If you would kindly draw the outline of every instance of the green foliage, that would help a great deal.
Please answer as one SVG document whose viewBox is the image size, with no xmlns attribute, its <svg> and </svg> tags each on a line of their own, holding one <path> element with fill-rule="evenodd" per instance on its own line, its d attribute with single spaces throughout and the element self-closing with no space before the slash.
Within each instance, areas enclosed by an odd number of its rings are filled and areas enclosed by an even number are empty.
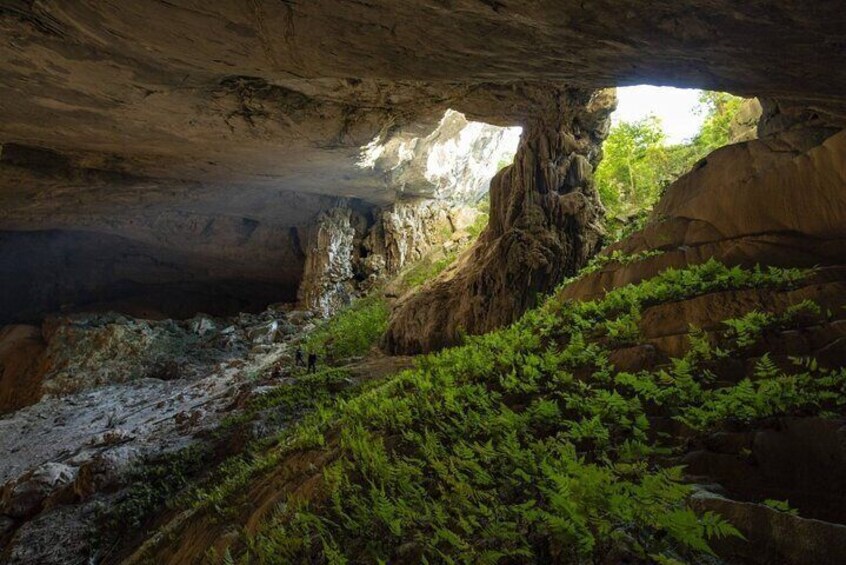
<svg viewBox="0 0 846 565">
<path fill-rule="evenodd" d="M 369 296 L 356 300 L 347 308 L 326 321 L 308 337 L 304 345 L 306 351 L 322 352 L 324 356 L 331 360 L 338 360 L 361 356 L 367 353 L 379 339 L 386 329 L 389 315 L 389 305 L 377 292 Z"/>
<path fill-rule="evenodd" d="M 615 372 L 597 338 L 635 337 L 628 329 L 643 307 L 728 288 L 791 287 L 807 273 L 794 270 L 729 268 L 713 261 L 699 266 L 666 272 L 649 281 L 617 289 L 596 302 L 563 302 L 553 298 L 511 327 L 467 340 L 466 345 L 421 358 L 418 366 L 318 414 L 281 443 L 280 449 L 263 457 L 249 472 L 275 465 L 287 448 L 321 445 L 306 439 L 335 428 L 340 434 L 332 464 L 324 468 L 325 499 L 310 506 L 295 498 L 282 505 L 249 542 L 250 554 L 261 562 L 406 562 L 592 561 L 623 552 L 645 561 L 682 562 L 711 553 L 707 540 L 740 534 L 715 513 L 696 514 L 685 505 L 691 489 L 681 482 L 682 469 L 656 467 L 653 461 L 670 447 L 651 440 L 649 415 L 659 411 L 706 432 L 723 420 L 742 421 L 822 407 L 842 409 L 846 402 L 846 373 L 819 370 L 806 376 L 786 373 L 762 360 L 755 380 L 716 388 L 708 365 L 749 346 L 753 331 L 736 331 L 737 324 L 727 324 L 721 349 L 715 349 L 701 332 L 693 331 L 691 353 L 664 368 L 634 374 Z M 744 316 L 745 324 L 760 329 L 783 322 L 787 314 L 765 317 Z"/>
<path fill-rule="evenodd" d="M 651 250 L 627 255 L 618 250 L 609 254 L 597 255 L 592 258 L 585 267 L 579 271 L 579 276 L 599 271 L 610 264 L 627 265 L 653 257 L 662 255 L 664 253 L 659 250 Z"/>
<path fill-rule="evenodd" d="M 323 461 L 321 496 L 308 502 L 292 496 L 246 540 L 243 561 L 271 563 L 288 562 L 600 562 L 626 555 L 637 561 L 667 563 L 701 561 L 711 554 L 709 540 L 741 534 L 715 513 L 695 514 L 685 502 L 692 489 L 682 482 L 682 468 L 660 466 L 677 444 L 650 429 L 653 416 L 683 421 L 695 432 L 710 433 L 729 421 L 735 428 L 771 416 L 846 412 L 846 370 L 826 370 L 810 359 L 795 359 L 792 368 L 783 368 L 766 355 L 736 384 L 719 378 L 720 363 L 757 344 L 766 333 L 816 311 L 813 303 L 801 303 L 780 313 L 751 312 L 727 322 L 717 336 L 691 328 L 689 352 L 665 366 L 635 373 L 617 371 L 610 363 L 606 343 L 636 341 L 638 316 L 648 306 L 727 289 L 793 287 L 809 273 L 801 270 L 730 268 L 713 260 L 694 267 L 667 270 L 651 280 L 619 288 L 594 301 L 576 302 L 551 298 L 510 327 L 466 340 L 465 345 L 419 358 L 417 367 L 330 403 L 321 400 L 297 426 L 227 462 L 194 500 L 225 513 L 239 505 L 239 495 L 252 478 L 271 472 L 293 451 L 310 450 Z M 288 406 L 274 394 L 255 406 Z"/>
<path fill-rule="evenodd" d="M 130 485 L 121 495 L 117 502 L 101 515 L 99 520 L 103 525 L 100 530 L 105 534 L 99 541 L 103 546 L 125 535 L 129 535 L 141 529 L 151 517 L 173 502 L 180 491 L 186 488 L 205 467 L 211 459 L 211 450 L 207 445 L 195 444 L 187 448 L 166 454 L 154 459 L 140 464 L 130 472 L 127 481 Z"/>
<path fill-rule="evenodd" d="M 730 125 L 740 109 L 743 99 L 726 93 L 709 91 L 703 91 L 700 96 L 699 112 L 705 115 L 705 119 L 698 135 L 694 138 L 693 143 L 700 154 L 706 154 L 729 143 L 731 139 Z"/>
<path fill-rule="evenodd" d="M 603 202 L 607 208 L 610 216 L 629 215 L 639 210 L 651 208 L 669 178 L 669 156 L 665 146 L 666 137 L 657 118 L 652 116 L 633 123 L 624 122 L 616 124 L 603 145 L 603 159 L 596 172 L 595 181 Z"/>
<path fill-rule="evenodd" d="M 784 501 L 771 499 L 767 499 L 763 501 L 764 505 L 769 507 L 775 510 L 793 515 L 798 517 L 798 511 L 790 506 L 788 501 Z"/>
<path fill-rule="evenodd" d="M 731 140 L 729 127 L 743 100 L 725 93 L 703 91 L 700 97 L 698 111 L 705 116 L 699 133 L 688 142 L 672 145 L 668 144 L 660 122 L 654 115 L 636 122 L 622 122 L 613 127 L 603 146 L 603 159 L 595 172 L 595 182 L 602 201 L 606 208 L 608 225 L 613 240 L 619 239 L 635 226 L 642 225 L 647 215 L 669 184 L 690 170 L 700 160 L 716 149 L 728 144 Z"/>
<path fill-rule="evenodd" d="M 250 400 L 245 409 L 224 419 L 221 423 L 219 428 L 224 431 L 230 428 L 250 422 L 260 413 L 274 410 L 286 419 L 300 415 L 302 411 L 312 409 L 334 397 L 337 393 L 348 387 L 353 382 L 348 371 L 337 368 L 326 368 L 313 374 L 307 374 L 299 375 L 293 382 L 282 384 Z"/>
<path fill-rule="evenodd" d="M 481 234 L 489 222 L 489 198 L 479 204 L 479 212 L 473 224 L 470 225 L 467 229 L 470 236 L 471 240 L 476 240 Z"/>
</svg>

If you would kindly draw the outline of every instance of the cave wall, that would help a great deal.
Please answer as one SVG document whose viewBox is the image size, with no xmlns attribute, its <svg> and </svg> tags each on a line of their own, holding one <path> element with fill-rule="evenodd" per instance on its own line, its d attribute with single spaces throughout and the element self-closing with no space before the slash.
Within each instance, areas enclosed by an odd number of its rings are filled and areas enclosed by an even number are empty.
<svg viewBox="0 0 846 565">
<path fill-rule="evenodd" d="M 307 230 L 305 269 L 298 293 L 299 306 L 312 311 L 323 317 L 328 317 L 351 303 L 354 299 L 384 283 L 437 247 L 459 238 L 468 238 L 467 229 L 476 219 L 481 212 L 475 207 L 449 200 L 430 198 L 403 199 L 387 207 L 362 208 L 359 202 L 342 201 L 336 206 L 320 214 L 313 225 Z"/>
</svg>

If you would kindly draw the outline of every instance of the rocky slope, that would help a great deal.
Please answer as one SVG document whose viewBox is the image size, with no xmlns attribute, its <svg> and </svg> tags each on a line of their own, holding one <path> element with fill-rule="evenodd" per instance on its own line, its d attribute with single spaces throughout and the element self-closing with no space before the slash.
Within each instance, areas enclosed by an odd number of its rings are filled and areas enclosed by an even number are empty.
<svg viewBox="0 0 846 565">
<path fill-rule="evenodd" d="M 143 477 L 144 470 L 189 448 L 195 461 L 210 443 L 210 433 L 245 405 L 246 399 L 284 381 L 282 373 L 271 368 L 281 362 L 290 367 L 289 343 L 302 337 L 310 328 L 309 315 L 276 308 L 257 315 L 244 314 L 228 319 L 200 316 L 184 322 L 140 320 L 114 314 L 86 315 L 47 320 L 42 328 L 19 326 L 4 329 L 0 343 L 3 365 L 0 428 L 0 520 L 0 561 L 7 563 L 70 563 L 103 558 L 108 548 L 93 542 L 104 535 L 103 524 L 110 510 L 127 496 L 128 489 Z M 180 481 L 176 474 L 166 480 Z"/>
</svg>

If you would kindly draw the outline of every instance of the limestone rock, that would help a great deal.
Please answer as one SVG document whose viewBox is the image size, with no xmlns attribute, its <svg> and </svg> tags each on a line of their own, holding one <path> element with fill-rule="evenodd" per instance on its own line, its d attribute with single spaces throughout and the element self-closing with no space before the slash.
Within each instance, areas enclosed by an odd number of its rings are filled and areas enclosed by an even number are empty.
<svg viewBox="0 0 846 565">
<path fill-rule="evenodd" d="M 27 518 L 40 511 L 46 499 L 58 491 L 68 486 L 74 481 L 78 470 L 67 465 L 53 462 L 49 462 L 42 465 L 15 481 L 3 486 L 0 501 L 0 512 L 14 518 Z"/>
<path fill-rule="evenodd" d="M 424 137 L 401 131 L 393 135 L 383 144 L 377 142 L 368 146 L 363 156 L 364 163 L 373 169 L 383 171 L 388 188 L 403 198 L 424 198 L 453 203 L 474 203 L 487 191 L 490 180 L 502 162 L 510 162 L 516 149 L 520 131 L 519 127 L 505 128 L 495 127 L 484 123 L 468 121 L 464 115 L 453 110 L 448 110 L 433 131 Z"/>
<path fill-rule="evenodd" d="M 713 546 L 721 557 L 731 562 L 762 564 L 777 563 L 838 563 L 846 553 L 846 526 L 801 517 L 778 511 L 761 504 L 735 501 L 701 491 L 692 497 L 692 506 L 700 512 L 709 511 L 715 512 L 734 525 L 745 536 L 746 541 L 729 538 L 713 541 Z"/>
<path fill-rule="evenodd" d="M 389 206 L 372 210 L 367 218 L 345 203 L 319 216 L 310 231 L 310 242 L 306 251 L 306 271 L 299 293 L 301 306 L 326 317 L 346 305 L 361 292 L 368 290 L 422 257 L 433 248 L 446 243 L 475 219 L 478 213 L 469 207 L 442 200 L 423 198 L 400 200 Z"/>
<path fill-rule="evenodd" d="M 355 252 L 356 230 L 353 224 L 353 210 L 344 206 L 339 206 L 320 215 L 311 231 L 306 252 L 306 264 L 299 292 L 299 299 L 303 307 L 317 312 L 326 318 L 340 308 L 350 303 L 354 295 L 355 290 L 351 282 L 353 275 L 353 260 Z"/>
<path fill-rule="evenodd" d="M 396 274 L 406 265 L 421 258 L 432 246 L 443 242 L 454 232 L 451 220 L 451 208 L 447 203 L 437 200 L 417 200 L 415 201 L 401 201 L 382 211 L 379 216 L 380 227 L 372 232 L 375 239 L 381 235 L 382 242 L 372 244 L 373 249 L 382 249 L 385 257 L 386 274 Z"/>
<path fill-rule="evenodd" d="M 225 316 L 242 309 L 258 311 L 271 301 L 293 300 L 304 267 L 298 232 L 340 197 L 358 199 L 372 206 L 390 206 L 400 190 L 427 196 L 452 191 L 446 178 L 476 166 L 458 161 L 427 177 L 418 166 L 361 167 L 362 150 L 374 142 L 397 145 L 397 154 L 417 154 L 449 109 L 498 126 L 526 126 L 542 112 L 543 97 L 566 84 L 587 90 L 643 82 L 723 90 L 777 101 L 783 115 L 791 105 L 841 126 L 846 122 L 842 65 L 843 13 L 840 1 L 818 0 L 812 5 L 769 1 L 743 4 L 726 0 L 654 1 L 645 15 L 637 7 L 609 1 L 541 0 L 536 2 L 457 0 L 447 2 L 376 0 L 365 2 L 294 2 L 219 0 L 198 9 L 189 1 L 136 0 L 131 11 L 120 3 L 89 0 L 5 1 L 0 14 L 3 98 L 0 143 L 0 253 L 13 268 L 1 268 L 0 323 L 27 323 L 68 306 L 97 304 L 137 316 L 190 317 L 199 310 Z M 462 138 L 443 134 L 432 147 Z"/>
<path fill-rule="evenodd" d="M 570 284 L 563 291 L 563 297 L 594 297 L 619 286 L 640 281 L 660 270 L 703 262 L 712 257 L 729 264 L 798 266 L 841 265 L 846 254 L 846 168 L 846 131 L 830 136 L 827 128 L 799 127 L 788 130 L 798 133 L 790 139 L 797 145 L 788 146 L 783 136 L 767 137 L 721 148 L 710 155 L 689 173 L 672 184 L 656 206 L 646 227 L 628 238 L 603 250 L 603 254 L 633 255 L 648 250 L 662 250 L 661 255 L 625 265 L 613 263 Z"/>
<path fill-rule="evenodd" d="M 760 101 L 756 98 L 744 99 L 737 113 L 733 116 L 731 121 L 728 126 L 729 132 L 730 143 L 736 143 L 756 139 L 758 135 L 758 125 L 762 115 L 763 109 Z"/>
<path fill-rule="evenodd" d="M 392 315 L 384 345 L 391 352 L 416 353 L 454 344 L 462 331 L 481 333 L 509 323 L 535 304 L 538 296 L 554 288 L 565 276 L 574 274 L 598 248 L 602 233 L 599 224 L 601 207 L 591 181 L 592 171 L 601 156 L 599 145 L 608 131 L 608 119 L 617 101 L 612 91 L 593 93 L 564 89 L 546 100 L 546 112 L 525 128 L 514 164 L 500 171 L 491 184 L 491 206 L 490 223 L 475 245 L 463 255 L 457 268 L 448 271 L 400 304 Z"/>
<path fill-rule="evenodd" d="M 190 323 L 191 331 L 201 336 L 207 335 L 216 331 L 217 327 L 214 321 L 207 317 L 203 316 L 197 316 Z"/>
</svg>

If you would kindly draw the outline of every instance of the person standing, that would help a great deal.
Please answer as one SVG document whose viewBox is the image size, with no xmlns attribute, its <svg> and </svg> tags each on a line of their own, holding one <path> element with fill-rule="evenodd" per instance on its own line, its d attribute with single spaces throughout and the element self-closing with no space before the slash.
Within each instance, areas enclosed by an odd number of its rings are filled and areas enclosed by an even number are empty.
<svg viewBox="0 0 846 565">
<path fill-rule="evenodd" d="M 311 352 L 308 356 L 308 367 L 307 371 L 310 373 L 316 373 L 317 353 Z"/>
<path fill-rule="evenodd" d="M 304 359 L 303 352 L 301 346 L 298 345 L 295 354 L 295 366 L 299 367 L 304 366 Z"/>
</svg>

